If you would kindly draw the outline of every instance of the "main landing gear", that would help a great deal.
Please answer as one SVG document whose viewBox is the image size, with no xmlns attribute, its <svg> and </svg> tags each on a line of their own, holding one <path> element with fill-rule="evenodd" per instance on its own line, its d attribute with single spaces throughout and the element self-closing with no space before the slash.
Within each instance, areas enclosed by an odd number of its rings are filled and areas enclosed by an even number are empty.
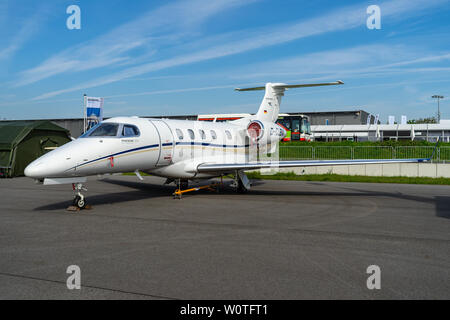
<svg viewBox="0 0 450 320">
<path fill-rule="evenodd" d="M 174 181 L 176 184 L 177 188 L 173 194 L 174 199 L 181 199 L 183 194 L 190 192 L 202 190 L 217 191 L 218 193 L 219 189 L 223 187 L 223 176 L 221 176 L 221 183 L 212 183 L 208 185 L 201 186 L 199 187 L 189 188 L 188 179 L 175 179 Z M 243 171 L 235 171 L 234 179 L 230 185 L 233 188 L 235 188 L 236 192 L 241 194 L 246 193 L 250 189 L 251 185 L 250 181 Z"/>
<path fill-rule="evenodd" d="M 176 185 L 177 183 L 177 187 L 179 190 L 183 190 L 187 189 L 189 185 L 189 181 L 186 179 L 178 179 Z"/>
<path fill-rule="evenodd" d="M 83 191 L 87 191 L 87 188 L 84 187 L 82 183 L 73 183 L 72 186 L 74 192 L 76 193 L 74 198 L 73 201 L 73 206 L 79 209 L 85 209 L 86 207 L 86 203 L 84 195 L 80 192 Z"/>
<path fill-rule="evenodd" d="M 237 183 L 237 187 L 236 192 L 241 194 L 245 193 L 249 192 L 248 191 L 247 187 L 246 189 L 242 181 L 240 180 L 242 179 L 238 179 Z"/>
<path fill-rule="evenodd" d="M 231 185 L 231 186 L 235 188 L 236 192 L 241 194 L 246 193 L 247 193 L 251 186 L 251 184 L 248 178 L 243 171 L 236 171 L 234 176 L 234 180 Z"/>
</svg>

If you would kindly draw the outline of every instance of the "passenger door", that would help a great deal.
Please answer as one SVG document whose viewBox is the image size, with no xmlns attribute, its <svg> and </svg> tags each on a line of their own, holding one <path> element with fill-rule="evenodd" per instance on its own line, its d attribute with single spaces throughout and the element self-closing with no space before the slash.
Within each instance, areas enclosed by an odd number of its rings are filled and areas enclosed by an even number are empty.
<svg viewBox="0 0 450 320">
<path fill-rule="evenodd" d="M 151 120 L 152 124 L 154 125 L 158 132 L 160 140 L 160 150 L 159 159 L 156 166 L 163 166 L 168 165 L 172 163 L 174 144 L 173 135 L 171 130 L 169 126 L 162 120 Z"/>
</svg>

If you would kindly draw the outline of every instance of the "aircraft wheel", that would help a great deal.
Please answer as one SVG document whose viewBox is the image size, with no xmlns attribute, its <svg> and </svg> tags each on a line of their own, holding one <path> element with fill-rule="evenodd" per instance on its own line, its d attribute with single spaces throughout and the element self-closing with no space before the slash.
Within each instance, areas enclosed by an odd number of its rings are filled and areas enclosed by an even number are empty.
<svg viewBox="0 0 450 320">
<path fill-rule="evenodd" d="M 238 185 L 236 189 L 237 193 L 242 194 L 247 193 L 248 191 L 244 186 L 242 182 L 239 179 L 238 181 Z"/>
<path fill-rule="evenodd" d="M 85 200 L 85 199 L 81 197 L 78 195 L 77 195 L 74 200 L 73 202 L 74 206 L 75 206 L 81 209 L 84 209 L 86 205 Z"/>
</svg>

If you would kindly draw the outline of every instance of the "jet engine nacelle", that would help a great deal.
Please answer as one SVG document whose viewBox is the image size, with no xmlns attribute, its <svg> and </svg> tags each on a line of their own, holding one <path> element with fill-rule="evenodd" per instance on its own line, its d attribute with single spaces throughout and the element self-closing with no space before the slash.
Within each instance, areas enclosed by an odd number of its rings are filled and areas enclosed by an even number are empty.
<svg viewBox="0 0 450 320">
<path fill-rule="evenodd" d="M 253 120 L 248 124 L 246 132 L 248 137 L 250 138 L 252 142 L 255 142 L 260 140 L 264 135 L 265 130 L 264 129 L 264 125 L 261 121 L 255 120 Z"/>
<path fill-rule="evenodd" d="M 278 142 L 286 136 L 286 131 L 278 125 L 274 123 L 268 122 L 262 122 L 258 120 L 252 120 L 247 126 L 246 133 L 249 138 L 251 143 L 265 144 L 269 144 Z"/>
<path fill-rule="evenodd" d="M 249 142 L 250 154 L 256 155 L 256 153 L 263 154 L 275 154 L 280 140 L 286 136 L 286 131 L 278 125 L 272 122 L 264 122 L 257 120 L 253 120 L 247 125 L 246 134 L 249 138 Z M 254 156 L 250 158 L 256 158 Z"/>
</svg>

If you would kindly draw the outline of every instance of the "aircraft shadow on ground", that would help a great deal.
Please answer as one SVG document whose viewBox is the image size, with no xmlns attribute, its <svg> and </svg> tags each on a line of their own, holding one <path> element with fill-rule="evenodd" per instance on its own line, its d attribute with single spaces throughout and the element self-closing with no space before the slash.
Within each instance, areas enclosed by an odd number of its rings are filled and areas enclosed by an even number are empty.
<svg viewBox="0 0 450 320">
<path fill-rule="evenodd" d="M 348 190 L 355 190 L 355 192 L 340 192 L 293 190 L 288 191 L 284 190 L 257 190 L 253 189 L 244 196 L 296 196 L 302 196 L 357 197 L 392 197 L 405 200 L 416 201 L 435 205 L 436 215 L 438 217 L 450 219 L 450 197 L 438 196 L 431 198 L 400 193 L 372 191 L 361 191 L 360 189 L 346 188 Z M 100 194 L 96 195 L 87 195 L 87 200 L 92 206 L 128 202 L 151 198 L 166 197 L 170 199 L 175 189 L 174 185 L 166 185 L 129 181 L 110 179 L 105 179 L 100 182 L 136 189 L 134 191 L 130 191 Z M 69 200 L 38 207 L 34 209 L 38 211 L 49 210 L 57 210 L 66 209 L 71 203 L 70 198 Z M 220 190 L 220 194 L 225 195 L 235 195 L 242 198 L 242 194 L 236 194 L 235 189 L 229 186 L 230 181 L 226 181 Z M 252 182 L 252 186 L 264 185 L 266 183 L 256 180 Z M 192 184 L 192 186 L 204 185 L 208 183 Z M 191 196 L 196 196 L 194 192 Z"/>
<path fill-rule="evenodd" d="M 450 218 L 450 197 L 438 197 L 432 198 L 419 196 L 415 196 L 401 193 L 372 191 L 361 191 L 360 189 L 346 188 L 356 191 L 354 192 L 328 192 L 296 190 L 289 191 L 281 190 L 257 190 L 253 189 L 246 195 L 253 196 L 263 196 L 267 195 L 286 196 L 329 196 L 331 197 L 338 196 L 377 197 L 392 197 L 401 199 L 426 203 L 435 204 L 436 216 L 446 218 Z M 132 188 L 147 192 L 158 192 L 158 196 L 166 196 L 171 195 L 174 189 L 174 186 L 149 184 L 138 182 L 108 179 L 103 181 L 105 182 Z M 237 198 L 242 195 L 236 194 L 235 189 L 228 185 L 232 182 L 228 180 L 224 182 L 224 187 L 220 189 L 220 194 L 227 195 L 236 195 Z M 264 185 L 266 182 L 259 180 L 251 180 L 252 186 Z M 144 193 L 144 197 L 149 197 L 149 194 Z M 203 185 L 207 183 L 203 183 L 198 185 Z M 316 183 L 321 185 L 324 183 Z M 195 193 L 191 195 L 195 197 Z M 197 187 L 197 184 L 192 185 Z"/>
<path fill-rule="evenodd" d="M 450 197 L 444 196 L 437 196 L 435 197 L 436 201 L 436 216 L 443 218 L 450 219 Z"/>
<path fill-rule="evenodd" d="M 92 195 L 86 194 L 87 203 L 94 206 L 97 205 L 101 205 L 127 202 L 160 197 L 170 197 L 175 189 L 173 186 L 154 184 L 144 183 L 105 179 L 100 181 L 135 189 L 137 190 Z M 59 210 L 65 209 L 72 204 L 71 199 L 35 208 L 34 211 Z"/>
<path fill-rule="evenodd" d="M 371 195 L 391 197 L 408 200 L 426 203 L 433 204 L 435 205 L 435 212 L 437 217 L 445 218 L 450 219 L 450 197 L 444 196 L 436 196 L 433 198 L 419 196 L 415 196 L 402 193 L 398 192 L 396 193 L 390 192 L 392 193 L 386 192 L 367 192 Z M 345 189 L 352 190 L 357 190 L 359 189 L 349 188 L 348 187 Z"/>
</svg>

